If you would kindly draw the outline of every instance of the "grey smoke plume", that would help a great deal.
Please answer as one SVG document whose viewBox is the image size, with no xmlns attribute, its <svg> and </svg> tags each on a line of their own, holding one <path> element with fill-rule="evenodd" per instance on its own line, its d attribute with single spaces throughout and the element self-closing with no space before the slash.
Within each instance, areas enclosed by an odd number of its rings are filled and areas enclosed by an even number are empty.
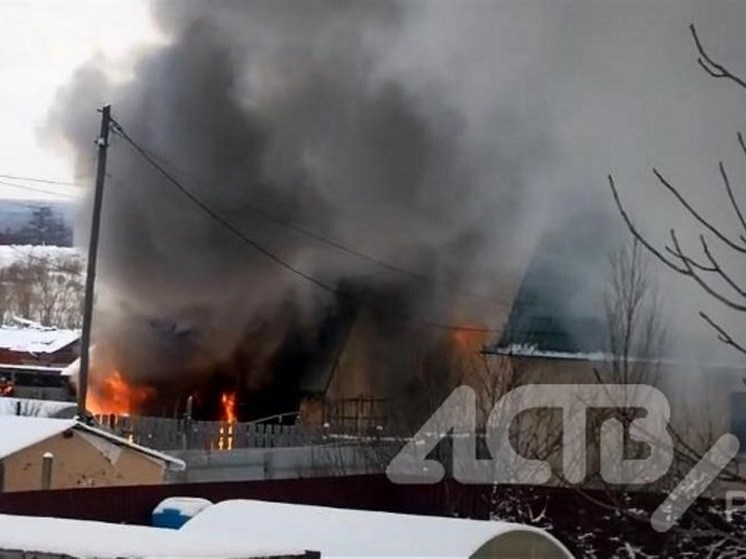
<svg viewBox="0 0 746 559">
<path fill-rule="evenodd" d="M 172 39 L 169 45 L 145 54 L 137 64 L 134 79 L 125 85 L 111 84 L 95 66 L 82 69 L 64 93 L 53 121 L 67 139 L 79 148 L 81 168 L 91 164 L 87 157 L 92 107 L 107 99 L 128 132 L 164 159 L 181 167 L 172 171 L 220 215 L 275 254 L 326 285 L 339 289 L 343 282 L 395 287 L 411 294 L 395 312 L 405 318 L 450 321 L 461 319 L 454 304 L 459 289 L 479 290 L 486 248 L 500 244 L 524 178 L 517 164 L 496 149 L 476 150 L 465 141 L 467 123 L 460 111 L 435 91 L 423 98 L 383 71 L 382 54 L 392 36 L 403 32 L 405 7 L 388 3 L 271 3 L 239 4 L 157 4 L 153 13 Z M 244 245 L 169 185 L 122 141 L 113 140 L 102 245 L 102 277 L 108 290 L 99 334 L 117 345 L 128 344 L 127 370 L 151 373 L 160 361 L 170 369 L 200 368 L 227 358 L 249 330 L 264 322 L 272 324 L 277 336 L 261 350 L 270 353 L 296 321 L 312 326 L 334 297 Z M 257 205 L 283 220 L 340 241 L 404 269 L 432 278 L 432 282 L 413 286 L 411 280 L 334 249 L 270 221 L 251 210 Z M 166 330 L 199 331 L 194 340 L 199 350 L 185 352 L 181 341 L 170 350 L 141 317 L 164 317 Z M 500 178 L 484 173 L 477 160 L 503 160 Z M 184 362 L 184 354 L 200 362 Z"/>
<path fill-rule="evenodd" d="M 696 21 L 714 49 L 726 50 L 732 65 L 746 60 L 746 44 L 739 42 L 744 5 L 732 3 L 641 3 L 343 2 L 312 0 L 304 2 L 187 2 L 154 4 L 153 13 L 169 43 L 138 54 L 132 81 L 112 83 L 97 60 L 83 67 L 62 91 L 49 119 L 53 131 L 76 150 L 81 175 L 90 175 L 90 143 L 97 129 L 93 109 L 107 101 L 130 134 L 179 169 L 170 169 L 215 210 L 256 241 L 306 273 L 335 288 L 346 282 L 404 291 L 400 313 L 418 320 L 449 322 L 475 319 L 494 326 L 506 313 L 494 299 L 521 274 L 547 224 L 610 211 L 605 175 L 614 172 L 633 209 L 654 235 L 683 222 L 668 202 L 652 193 L 651 165 L 670 170 L 690 185 L 694 200 L 714 204 L 696 185 L 714 182 L 715 161 L 736 154 L 732 116 L 744 99 L 709 82 L 696 66 L 686 25 Z M 143 362 L 131 370 L 151 370 L 160 361 L 196 369 L 228 357 L 249 332 L 271 323 L 277 333 L 262 351 L 272 353 L 288 329 L 317 326 L 321 311 L 335 305 L 333 297 L 245 246 L 179 194 L 118 139 L 113 140 L 104 221 L 100 337 L 126 341 Z M 250 207 L 259 206 L 283 219 L 433 280 L 418 283 L 336 250 L 258 216 Z M 179 340 L 172 348 L 136 316 L 163 318 L 163 328 Z M 186 353 L 180 332 L 196 349 Z M 479 292 L 485 300 L 462 295 Z"/>
</svg>

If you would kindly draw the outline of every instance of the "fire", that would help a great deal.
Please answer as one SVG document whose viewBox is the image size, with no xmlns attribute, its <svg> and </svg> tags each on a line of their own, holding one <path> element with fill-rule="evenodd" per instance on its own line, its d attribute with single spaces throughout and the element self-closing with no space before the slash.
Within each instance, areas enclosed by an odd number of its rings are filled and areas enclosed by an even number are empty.
<svg viewBox="0 0 746 559">
<path fill-rule="evenodd" d="M 235 392 L 222 392 L 221 397 L 222 417 L 220 419 L 228 424 L 219 428 L 218 447 L 221 450 L 230 450 L 233 448 L 234 436 L 234 425 L 237 419 L 235 411 L 236 403 L 236 396 Z"/>
<path fill-rule="evenodd" d="M 0 378 L 0 396 L 13 396 L 14 392 L 14 386 L 12 382 L 4 377 Z"/>
<path fill-rule="evenodd" d="M 480 324 L 476 323 L 469 323 L 460 328 L 455 330 L 452 337 L 454 345 L 460 352 L 467 353 L 478 353 L 489 340 L 489 332 L 487 328 Z"/>
<path fill-rule="evenodd" d="M 152 394 L 153 390 L 147 387 L 130 386 L 118 370 L 114 370 L 106 376 L 93 382 L 88 393 L 86 405 L 90 412 L 97 415 L 102 414 L 130 415 L 139 411 L 143 404 Z"/>
<path fill-rule="evenodd" d="M 230 423 L 236 423 L 236 418 L 235 408 L 236 404 L 236 396 L 235 392 L 223 392 L 221 395 L 221 399 L 222 415 L 221 420 Z"/>
</svg>

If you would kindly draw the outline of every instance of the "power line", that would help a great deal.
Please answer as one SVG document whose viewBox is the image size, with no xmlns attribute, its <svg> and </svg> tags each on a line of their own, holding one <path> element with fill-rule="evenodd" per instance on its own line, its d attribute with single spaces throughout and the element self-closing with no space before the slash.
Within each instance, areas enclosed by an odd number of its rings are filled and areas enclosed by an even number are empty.
<svg viewBox="0 0 746 559">
<path fill-rule="evenodd" d="M 5 181 L 0 180 L 0 185 L 2 185 L 19 189 L 33 192 L 40 193 L 66 198 L 73 199 L 78 196 L 67 193 L 57 191 L 53 191 L 35 187 L 32 186 L 16 184 Z"/>
<path fill-rule="evenodd" d="M 251 202 L 244 202 L 245 207 L 267 220 L 326 245 L 379 266 L 390 271 L 430 285 L 437 285 L 438 281 L 427 275 L 402 268 L 370 254 L 366 253 L 284 219 Z M 208 184 L 211 182 L 193 173 L 181 168 L 150 150 L 139 145 L 140 150 L 146 153 L 150 158 L 171 169 L 203 184 Z M 490 296 L 479 294 L 462 287 L 454 288 L 449 288 L 462 295 L 476 299 L 502 303 L 503 301 Z"/>
<path fill-rule="evenodd" d="M 6 174 L 0 174 L 0 178 L 25 181 L 39 183 L 54 185 L 72 186 L 73 187 L 83 188 L 85 186 L 83 185 L 67 181 L 56 180 L 46 179 L 34 177 L 22 176 Z"/>
<path fill-rule="evenodd" d="M 334 294 L 338 290 L 309 275 L 287 262 L 247 236 L 213 210 L 198 197 L 186 188 L 157 162 L 126 133 L 118 122 L 113 119 L 113 130 L 129 143 L 144 159 L 162 175 L 185 196 L 198 206 L 213 219 L 231 232 L 239 239 L 287 270 L 303 278 L 321 288 Z"/>
<path fill-rule="evenodd" d="M 431 280 L 427 276 L 401 268 L 369 254 L 364 253 L 320 234 L 283 219 L 251 202 L 244 202 L 244 205 L 254 212 L 268 220 L 317 241 L 377 265 L 394 272 L 422 281 L 428 282 Z M 154 159 L 159 159 L 163 164 L 167 164 L 175 170 L 187 175 L 203 183 L 207 183 L 208 181 L 180 168 L 173 164 L 149 152 Z"/>
<path fill-rule="evenodd" d="M 221 216 L 195 195 L 161 165 L 156 159 L 162 159 L 150 153 L 125 132 L 121 125 L 116 120 L 112 119 L 113 132 L 121 137 L 142 157 L 155 169 L 184 195 L 220 224 L 225 227 L 239 239 L 289 271 L 325 290 L 334 293 L 340 292 L 337 288 L 330 286 L 298 269 L 245 235 L 232 224 Z M 503 331 L 499 329 L 468 326 L 463 326 L 427 321 L 421 321 L 426 326 L 442 330 L 465 331 L 476 333 L 498 334 Z M 357 252 L 333 241 L 328 241 L 343 250 L 357 255 Z M 397 269 L 380 260 L 380 264 L 414 277 L 416 274 Z M 413 318 L 402 313 L 401 318 L 407 320 Z M 373 259 L 362 253 L 358 253 L 362 258 Z M 424 280 L 430 280 L 425 276 L 419 276 Z M 286 226 L 296 228 L 291 223 Z M 307 233 L 316 236 L 313 232 Z M 304 231 L 300 227 L 298 231 Z M 318 235 L 319 239 L 324 238 Z"/>
</svg>

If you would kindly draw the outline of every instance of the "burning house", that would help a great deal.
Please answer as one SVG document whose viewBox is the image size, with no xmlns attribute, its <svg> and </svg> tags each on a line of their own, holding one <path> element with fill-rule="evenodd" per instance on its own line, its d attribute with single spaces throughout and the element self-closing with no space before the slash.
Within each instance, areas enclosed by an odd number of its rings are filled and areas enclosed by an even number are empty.
<svg viewBox="0 0 746 559">
<path fill-rule="evenodd" d="M 91 378 L 91 396 L 102 410 L 181 417 L 191 396 L 195 417 L 216 419 L 227 416 L 224 402 L 236 402 L 232 412 L 240 421 L 296 412 L 325 421 L 329 401 L 358 401 L 373 416 L 412 415 L 400 421 L 417 423 L 461 378 L 453 366 L 465 338 L 499 337 L 513 299 L 514 286 L 549 221 L 546 210 L 561 221 L 584 223 L 584 210 L 602 208 L 601 195 L 535 176 L 535 154 L 546 155 L 547 130 L 541 118 L 531 127 L 518 126 L 496 94 L 482 95 L 491 67 L 470 66 L 463 83 L 438 66 L 422 68 L 434 45 L 417 43 L 421 51 L 410 48 L 412 7 L 405 3 L 311 3 L 302 7 L 262 2 L 247 4 L 156 3 L 153 17 L 167 40 L 137 53 L 129 80 L 112 80 L 95 60 L 79 71 L 61 92 L 49 119 L 50 135 L 75 157 L 79 176 L 91 176 L 90 139 L 96 132 L 94 107 L 110 102 L 116 122 L 109 151 L 98 277 L 100 284 L 94 327 L 96 357 Z M 576 235 L 571 259 L 563 252 L 571 286 L 543 291 L 535 309 L 556 303 L 587 344 L 598 334 L 590 303 L 576 286 L 593 280 L 604 257 L 593 252 L 608 231 L 606 215 Z M 530 328 L 551 329 L 545 315 L 528 318 Z M 488 52 L 496 35 L 492 26 L 477 43 Z M 461 51 L 461 63 L 486 58 Z M 449 30 L 441 12 L 428 13 Z"/>
<path fill-rule="evenodd" d="M 379 74 L 388 63 L 378 44 L 357 41 L 360 34 L 383 38 L 403 16 L 404 5 L 354 3 L 341 9 L 321 4 L 305 7 L 266 4 L 155 4 L 155 16 L 170 42 L 143 53 L 132 81 L 111 83 L 93 66 L 79 73 L 58 97 L 60 110 L 49 117 L 55 137 L 76 154 L 79 174 L 90 174 L 91 108 L 106 98 L 126 136 L 147 149 L 139 152 L 115 128 L 107 168 L 111 187 L 106 189 L 99 278 L 103 286 L 94 323 L 96 351 L 89 393 L 101 411 L 181 416 L 191 396 L 195 417 L 218 418 L 225 414 L 225 400 L 235 401 L 235 414 L 241 420 L 311 410 L 318 401 L 353 399 L 374 403 L 376 417 L 384 400 L 398 413 L 426 414 L 422 388 L 435 386 L 445 394 L 453 380 L 444 364 L 456 347 L 454 327 L 499 322 L 504 250 L 524 176 L 511 159 L 450 98 L 425 98 L 398 77 Z M 141 154 L 152 153 L 173 163 L 168 180 Z"/>
<path fill-rule="evenodd" d="M 359 299 L 348 296 L 339 309 L 328 312 L 315 327 L 303 326 L 286 333 L 281 340 L 271 340 L 271 328 L 281 326 L 268 323 L 246 335 L 226 360 L 183 369 L 180 383 L 172 380 L 180 372 L 159 367 L 148 375 L 142 365 L 127 366 L 127 353 L 118 361 L 122 346 L 97 344 L 92 351 L 93 360 L 87 406 L 95 414 L 142 415 L 181 417 L 189 406 L 193 418 L 231 422 L 276 417 L 318 425 L 325 423 L 368 430 L 381 427 L 392 421 L 417 420 L 403 417 L 402 408 L 421 420 L 435 402 L 417 396 L 431 383 L 438 386 L 439 394 L 444 396 L 457 380 L 450 370 L 453 356 L 465 351 L 477 354 L 487 334 L 479 329 L 465 331 L 428 327 L 393 310 L 389 294 L 380 295 L 371 289 L 362 291 Z M 196 328 L 181 335 L 176 345 L 181 351 L 179 359 L 189 360 L 190 344 L 201 335 Z M 174 342 L 172 329 L 151 332 L 151 342 L 166 346 Z M 76 380 L 78 362 L 64 372 Z"/>
</svg>

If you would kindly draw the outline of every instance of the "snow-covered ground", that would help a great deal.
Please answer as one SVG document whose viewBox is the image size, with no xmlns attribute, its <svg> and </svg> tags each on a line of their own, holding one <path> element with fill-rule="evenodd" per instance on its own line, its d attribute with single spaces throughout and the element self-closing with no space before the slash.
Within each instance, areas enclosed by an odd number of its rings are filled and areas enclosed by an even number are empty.
<svg viewBox="0 0 746 559">
<path fill-rule="evenodd" d="M 282 555 L 301 555 L 304 549 L 294 549 L 288 545 L 265 546 L 218 535 L 192 535 L 175 530 L 67 519 L 8 515 L 0 515 L 0 549 L 33 551 L 37 553 L 55 553 L 84 558 L 155 557 L 208 558 L 262 557 Z"/>
<path fill-rule="evenodd" d="M 5 268 L 17 263 L 26 262 L 31 259 L 46 260 L 53 262 L 65 262 L 77 259 L 79 260 L 84 258 L 78 249 L 69 247 L 26 245 L 0 245 L 0 268 Z"/>
</svg>

